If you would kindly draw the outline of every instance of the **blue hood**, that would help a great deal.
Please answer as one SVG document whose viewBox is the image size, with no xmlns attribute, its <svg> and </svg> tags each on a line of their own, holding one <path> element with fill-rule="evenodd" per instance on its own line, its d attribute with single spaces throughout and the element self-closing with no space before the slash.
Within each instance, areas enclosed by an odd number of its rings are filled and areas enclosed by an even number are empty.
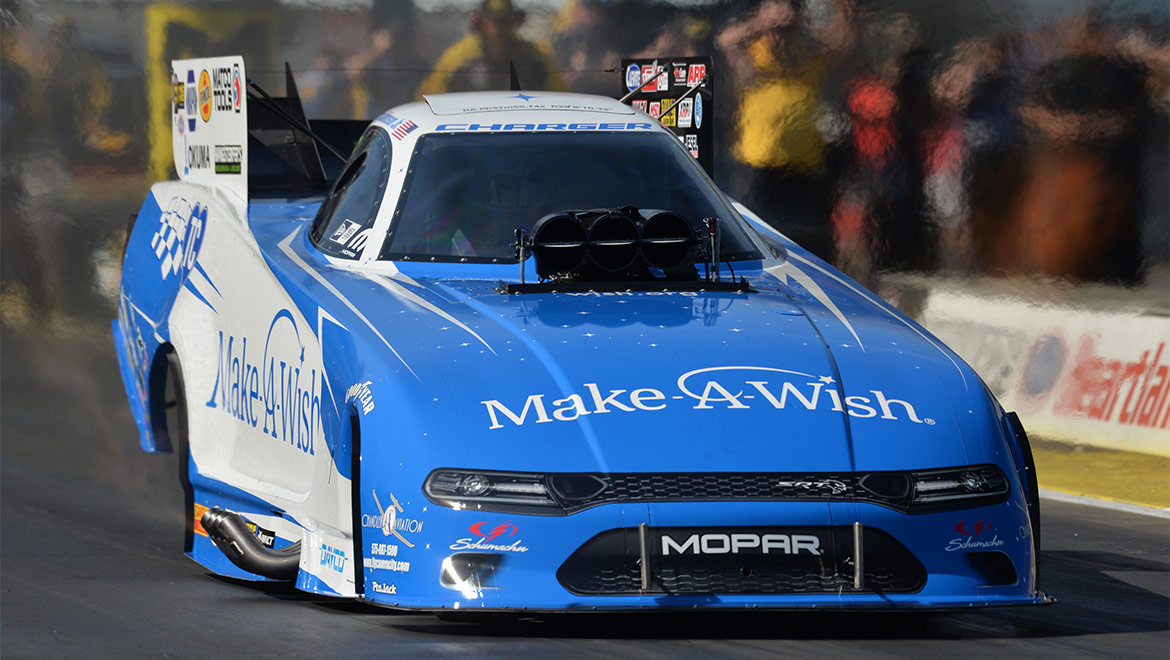
<svg viewBox="0 0 1170 660">
<path fill-rule="evenodd" d="M 921 328 L 807 255 L 791 255 L 800 279 L 758 270 L 746 272 L 755 293 L 660 292 L 500 294 L 497 276 L 514 277 L 516 268 L 413 264 L 390 276 L 339 270 L 314 257 L 297 239 L 289 244 L 320 277 L 309 277 L 276 254 L 273 263 L 306 292 L 302 312 L 311 317 L 320 305 L 355 334 L 367 373 L 352 376 L 373 381 L 380 413 L 397 435 L 411 435 L 443 465 L 480 469 L 614 472 L 817 471 L 904 469 L 993 462 L 1003 449 L 994 404 L 973 372 Z M 340 296 L 319 285 L 324 279 Z"/>
</svg>

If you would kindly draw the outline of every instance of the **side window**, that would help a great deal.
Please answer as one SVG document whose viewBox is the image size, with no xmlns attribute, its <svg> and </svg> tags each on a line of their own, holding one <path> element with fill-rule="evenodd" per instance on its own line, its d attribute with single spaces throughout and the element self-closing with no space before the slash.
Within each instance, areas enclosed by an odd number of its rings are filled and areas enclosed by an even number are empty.
<svg viewBox="0 0 1170 660">
<path fill-rule="evenodd" d="M 357 258 L 372 232 L 372 226 L 386 189 L 389 171 L 391 148 L 384 131 L 372 127 L 366 134 L 322 205 L 312 227 L 311 238 L 314 244 L 325 253 L 342 258 Z"/>
</svg>

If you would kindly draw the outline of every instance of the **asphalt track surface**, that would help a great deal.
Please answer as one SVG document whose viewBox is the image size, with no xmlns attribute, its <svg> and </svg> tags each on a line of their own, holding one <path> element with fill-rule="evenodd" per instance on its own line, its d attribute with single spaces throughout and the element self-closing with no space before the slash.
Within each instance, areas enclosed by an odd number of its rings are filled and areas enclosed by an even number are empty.
<svg viewBox="0 0 1170 660">
<path fill-rule="evenodd" d="M 0 656 L 51 656 L 402 656 L 435 655 L 489 657 L 630 657 L 897 656 L 948 658 L 993 655 L 1039 655 L 1167 658 L 1170 651 L 1170 520 L 1046 500 L 1040 586 L 1060 601 L 1050 606 L 969 611 L 931 615 L 834 613 L 590 614 L 496 620 L 485 623 L 448 623 L 426 614 L 402 613 L 215 577 L 181 554 L 182 498 L 172 457 L 142 454 L 118 379 L 107 326 L 59 332 L 2 330 L 0 347 Z"/>
</svg>

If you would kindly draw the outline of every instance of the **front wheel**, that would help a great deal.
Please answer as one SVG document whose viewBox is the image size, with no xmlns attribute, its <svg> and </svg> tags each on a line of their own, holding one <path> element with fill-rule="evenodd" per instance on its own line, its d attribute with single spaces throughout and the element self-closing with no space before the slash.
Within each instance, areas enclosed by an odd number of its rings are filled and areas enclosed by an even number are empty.
<svg viewBox="0 0 1170 660">
<path fill-rule="evenodd" d="M 165 429 L 172 451 L 175 456 L 179 482 L 184 494 L 183 507 L 185 525 L 184 536 L 184 552 L 192 552 L 194 529 L 194 493 L 190 478 L 190 458 L 188 436 L 187 402 L 181 364 L 177 354 L 170 350 L 166 356 L 166 380 L 162 398 L 164 409 Z"/>
<path fill-rule="evenodd" d="M 1019 443 L 1024 462 L 1026 481 L 1025 486 L 1027 490 L 1027 506 L 1033 540 L 1035 564 L 1039 573 L 1041 546 L 1041 523 L 1038 480 L 1035 461 L 1026 432 L 1016 412 L 1012 412 L 1006 414 Z"/>
</svg>

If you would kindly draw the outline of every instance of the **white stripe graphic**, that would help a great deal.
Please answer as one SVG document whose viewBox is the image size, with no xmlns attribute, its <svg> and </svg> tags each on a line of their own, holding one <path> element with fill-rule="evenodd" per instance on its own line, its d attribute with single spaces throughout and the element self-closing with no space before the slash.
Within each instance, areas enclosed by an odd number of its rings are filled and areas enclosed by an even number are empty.
<svg viewBox="0 0 1170 660">
<path fill-rule="evenodd" d="M 819 286 L 813 279 L 797 267 L 790 260 L 785 260 L 779 265 L 767 268 L 766 271 L 787 285 L 789 276 L 791 276 L 808 291 L 819 302 L 841 321 L 857 341 L 860 348 L 864 353 L 865 347 L 851 324 L 832 300 Z"/>
<path fill-rule="evenodd" d="M 462 329 L 474 337 L 496 356 L 496 352 L 490 345 L 472 329 L 446 312 L 412 292 L 406 289 L 400 284 L 392 279 L 385 276 L 374 274 L 366 274 L 369 278 L 395 295 L 414 303 L 432 312 Z"/>
<path fill-rule="evenodd" d="M 291 241 L 297 230 L 294 229 L 289 235 L 278 244 L 281 250 L 298 266 L 334 295 L 344 304 L 375 333 L 415 378 L 421 382 L 421 378 L 417 375 L 409 365 L 370 321 L 346 298 L 331 284 L 318 273 L 312 269 L 297 255 L 290 249 Z"/>
<path fill-rule="evenodd" d="M 955 366 L 961 377 L 966 388 L 968 386 L 963 371 L 951 356 L 946 348 L 897 315 L 890 312 L 879 302 L 873 298 L 873 294 L 855 286 L 826 270 L 798 256 L 790 254 L 790 258 L 794 258 L 808 265 L 845 286 L 868 300 L 882 311 L 907 327 L 934 346 Z"/>
</svg>

